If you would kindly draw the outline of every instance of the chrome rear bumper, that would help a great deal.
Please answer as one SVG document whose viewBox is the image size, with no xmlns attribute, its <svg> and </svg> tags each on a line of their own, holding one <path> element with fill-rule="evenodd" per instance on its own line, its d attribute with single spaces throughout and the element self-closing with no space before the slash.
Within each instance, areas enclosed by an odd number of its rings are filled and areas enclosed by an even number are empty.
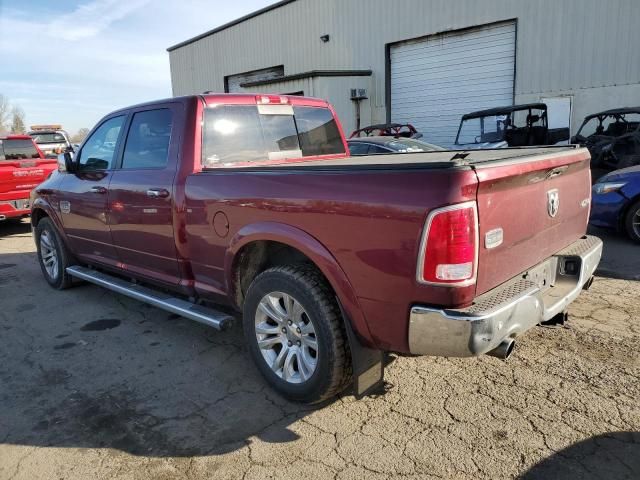
<svg viewBox="0 0 640 480">
<path fill-rule="evenodd" d="M 409 347 L 412 354 L 460 357 L 481 355 L 498 347 L 504 340 L 518 336 L 537 324 L 549 320 L 566 309 L 579 295 L 583 287 L 591 278 L 599 263 L 602 252 L 602 241 L 597 237 L 585 236 L 540 264 L 494 289 L 476 298 L 472 306 L 461 310 L 437 309 L 416 305 L 411 308 L 409 331 Z"/>
</svg>

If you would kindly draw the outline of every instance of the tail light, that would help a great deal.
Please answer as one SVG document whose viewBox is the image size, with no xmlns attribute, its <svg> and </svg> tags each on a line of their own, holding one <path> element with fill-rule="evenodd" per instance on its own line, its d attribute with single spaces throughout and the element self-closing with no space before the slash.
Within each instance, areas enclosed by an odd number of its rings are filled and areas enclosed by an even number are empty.
<svg viewBox="0 0 640 480">
<path fill-rule="evenodd" d="M 417 271 L 417 279 L 419 283 L 458 286 L 465 286 L 475 283 L 478 258 L 478 222 L 477 207 L 475 202 L 467 202 L 434 210 L 430 213 L 427 219 L 421 243 Z"/>
<path fill-rule="evenodd" d="M 285 105 L 290 103 L 288 98 L 284 96 L 276 95 L 256 95 L 256 103 L 265 105 L 268 104 L 276 105 L 281 104 Z"/>
</svg>

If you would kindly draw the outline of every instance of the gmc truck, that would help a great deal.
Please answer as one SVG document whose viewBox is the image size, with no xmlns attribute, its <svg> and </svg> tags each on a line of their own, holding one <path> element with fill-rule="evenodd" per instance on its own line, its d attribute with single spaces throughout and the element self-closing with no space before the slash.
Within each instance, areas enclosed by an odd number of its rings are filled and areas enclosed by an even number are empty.
<svg viewBox="0 0 640 480">
<path fill-rule="evenodd" d="M 28 135 L 10 135 L 0 138 L 0 221 L 12 219 L 20 219 L 30 214 L 30 192 L 49 175 L 52 171 L 58 169 L 56 160 L 46 159 L 43 153 Z"/>
<path fill-rule="evenodd" d="M 59 156 L 59 170 L 33 191 L 32 223 L 39 262 L 45 279 L 53 288 L 64 289 L 81 279 L 222 330 L 234 320 L 233 310 L 241 313 L 246 346 L 267 383 L 290 400 L 314 403 L 333 397 L 352 384 L 360 397 L 381 384 L 387 353 L 468 357 L 488 353 L 505 359 L 512 352 L 516 338 L 534 326 L 564 316 L 569 304 L 590 284 L 601 255 L 602 241 L 585 233 L 590 209 L 589 151 L 571 146 L 462 152 L 438 151 L 408 154 L 349 157 L 343 132 L 331 106 L 323 100 L 295 96 L 207 94 L 163 100 L 119 110 L 101 119 L 77 152 Z"/>
</svg>

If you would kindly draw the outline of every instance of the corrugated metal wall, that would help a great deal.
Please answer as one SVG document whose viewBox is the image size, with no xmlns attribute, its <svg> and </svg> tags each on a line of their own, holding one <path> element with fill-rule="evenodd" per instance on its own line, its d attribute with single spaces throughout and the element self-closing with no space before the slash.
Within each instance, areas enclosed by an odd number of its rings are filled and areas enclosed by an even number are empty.
<svg viewBox="0 0 640 480">
<path fill-rule="evenodd" d="M 613 107 L 620 103 L 639 103 L 640 65 L 640 0 L 406 0 L 391 2 L 387 0 L 299 0 L 170 52 L 173 95 L 197 93 L 207 90 L 223 91 L 223 76 L 284 64 L 286 75 L 317 69 L 370 69 L 374 72 L 371 93 L 371 121 L 384 121 L 386 116 L 385 99 L 385 45 L 417 37 L 517 18 L 516 102 L 558 94 L 574 95 L 574 127 L 583 115 L 582 98 L 594 109 Z M 319 36 L 329 34 L 332 39 L 327 43 L 321 42 Z M 611 96 L 612 87 L 617 93 Z M 610 104 L 614 98 L 618 103 Z"/>
</svg>

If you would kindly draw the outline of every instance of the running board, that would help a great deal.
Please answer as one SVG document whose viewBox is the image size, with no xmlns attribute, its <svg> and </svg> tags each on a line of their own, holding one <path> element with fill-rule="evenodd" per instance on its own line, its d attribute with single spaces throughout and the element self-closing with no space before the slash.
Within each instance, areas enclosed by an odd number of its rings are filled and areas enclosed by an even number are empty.
<svg viewBox="0 0 640 480">
<path fill-rule="evenodd" d="M 222 331 L 230 326 L 233 321 L 232 316 L 216 310 L 199 305 L 194 304 L 190 302 L 153 289 L 112 276 L 95 270 L 80 266 L 72 266 L 66 268 L 67 273 L 74 277 L 92 283 L 150 305 L 212 327 Z"/>
</svg>

